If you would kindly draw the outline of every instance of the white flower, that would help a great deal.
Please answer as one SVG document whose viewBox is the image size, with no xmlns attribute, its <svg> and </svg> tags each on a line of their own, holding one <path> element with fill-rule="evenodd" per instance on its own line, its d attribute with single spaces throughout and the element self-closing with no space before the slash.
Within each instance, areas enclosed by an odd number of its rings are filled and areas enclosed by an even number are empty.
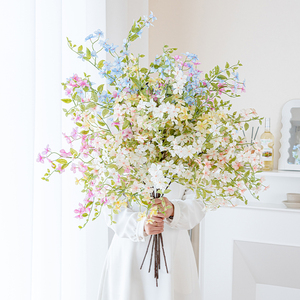
<svg viewBox="0 0 300 300">
<path fill-rule="evenodd" d="M 137 107 L 138 110 L 145 110 L 147 105 L 147 102 L 145 102 L 141 100 L 140 101 Z"/>
<path fill-rule="evenodd" d="M 152 111 L 157 107 L 156 103 L 152 98 L 149 103 L 148 101 L 146 104 L 148 108 L 149 106 L 149 110 Z"/>
</svg>

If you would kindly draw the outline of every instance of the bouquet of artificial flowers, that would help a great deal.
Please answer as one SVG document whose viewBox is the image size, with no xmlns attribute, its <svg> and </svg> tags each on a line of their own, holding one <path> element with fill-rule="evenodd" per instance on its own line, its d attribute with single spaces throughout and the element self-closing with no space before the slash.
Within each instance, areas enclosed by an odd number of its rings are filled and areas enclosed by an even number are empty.
<svg viewBox="0 0 300 300">
<path fill-rule="evenodd" d="M 99 29 L 85 39 L 91 45 L 87 47 L 76 46 L 68 38 L 68 45 L 82 60 L 86 60 L 99 70 L 99 75 L 107 80 L 108 89 L 101 85 L 94 87 L 89 75 L 85 74 L 81 77 L 75 74 L 62 84 L 67 97 L 61 100 L 70 106 L 63 109 L 66 116 L 71 118 L 74 123 L 74 128 L 70 135 L 64 135 L 70 147 L 53 153 L 48 145 L 43 153 L 39 154 L 38 161 L 49 160 L 50 166 L 43 178 L 46 182 L 53 173 L 62 173 L 68 168 L 81 175 L 75 182 L 83 185 L 84 200 L 75 211 L 77 218 L 86 220 L 80 229 L 90 220 L 98 217 L 104 204 L 111 210 L 111 217 L 132 202 L 139 204 L 141 209 L 140 217 L 155 213 L 153 192 L 163 195 L 168 195 L 170 183 L 176 182 L 196 192 L 197 196 L 202 198 L 207 209 L 215 209 L 224 205 L 231 205 L 233 199 L 237 198 L 248 203 L 243 194 L 247 190 L 256 197 L 258 192 L 263 188 L 262 182 L 254 176 L 261 166 L 260 157 L 261 150 L 256 143 L 250 144 L 238 134 L 241 129 L 248 130 L 250 120 L 260 120 L 254 109 L 248 109 L 241 112 L 230 112 L 230 105 L 229 97 L 235 98 L 245 91 L 245 84 L 239 80 L 237 69 L 241 66 L 240 62 L 234 65 L 226 64 L 223 70 L 218 66 L 205 75 L 198 68 L 199 64 L 197 56 L 188 52 L 181 56 L 172 54 L 176 49 L 165 46 L 161 55 L 157 56 L 148 68 L 139 66 L 143 55 L 134 56 L 129 50 L 130 43 L 140 37 L 145 26 L 149 27 L 155 18 L 152 14 L 147 18 L 141 18 L 134 23 L 120 51 L 116 51 L 116 46 L 103 39 L 103 33 Z M 112 61 L 98 60 L 97 54 L 103 50 L 111 54 Z"/>
</svg>

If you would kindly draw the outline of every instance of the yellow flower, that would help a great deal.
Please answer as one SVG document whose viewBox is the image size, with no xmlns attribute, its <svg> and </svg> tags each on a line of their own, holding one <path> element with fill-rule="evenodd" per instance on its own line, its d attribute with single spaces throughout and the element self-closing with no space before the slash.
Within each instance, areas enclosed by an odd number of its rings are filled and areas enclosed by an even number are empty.
<svg viewBox="0 0 300 300">
<path fill-rule="evenodd" d="M 75 183 L 77 186 L 80 182 L 80 179 L 75 178 Z"/>
<path fill-rule="evenodd" d="M 138 221 L 140 221 L 144 218 L 146 217 L 146 212 L 144 211 L 143 213 L 139 212 L 138 215 Z"/>
<path fill-rule="evenodd" d="M 150 218 L 154 215 L 155 217 L 158 213 L 157 206 L 155 206 L 151 208 L 150 213 Z"/>
<path fill-rule="evenodd" d="M 207 125 L 206 120 L 202 122 L 200 121 L 197 122 L 197 127 L 199 131 L 202 131 L 206 129 L 207 127 Z"/>
<path fill-rule="evenodd" d="M 120 210 L 122 206 L 125 207 L 127 207 L 127 202 L 123 200 L 124 201 L 120 200 L 116 200 L 118 201 L 114 202 L 114 205 L 116 210 Z"/>
<path fill-rule="evenodd" d="M 226 120 L 227 118 L 227 116 L 225 112 L 221 111 L 219 111 L 218 114 L 219 118 L 222 119 Z"/>
</svg>

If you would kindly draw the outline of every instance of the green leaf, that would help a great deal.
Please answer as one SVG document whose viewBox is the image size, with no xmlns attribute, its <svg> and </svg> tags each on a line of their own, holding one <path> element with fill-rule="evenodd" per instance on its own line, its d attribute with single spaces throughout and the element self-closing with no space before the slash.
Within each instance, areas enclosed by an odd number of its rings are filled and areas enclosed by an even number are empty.
<svg viewBox="0 0 300 300">
<path fill-rule="evenodd" d="M 56 162 L 63 164 L 67 164 L 67 160 L 60 158 L 61 159 L 57 159 Z"/>
<path fill-rule="evenodd" d="M 80 127 L 82 127 L 82 124 L 78 122 L 76 122 L 76 125 Z"/>
<path fill-rule="evenodd" d="M 102 93 L 104 86 L 104 84 L 100 84 L 102 85 L 99 85 L 97 89 L 99 93 Z"/>
<path fill-rule="evenodd" d="M 106 107 L 104 110 L 103 108 L 102 115 L 104 118 L 109 112 L 109 111 Z"/>
<path fill-rule="evenodd" d="M 227 80 L 227 77 L 223 75 L 219 75 L 216 77 L 223 80 Z"/>
<path fill-rule="evenodd" d="M 101 126 L 105 126 L 106 124 L 104 122 L 100 121 L 98 121 L 98 124 Z"/>
<path fill-rule="evenodd" d="M 78 52 L 82 52 L 83 48 L 82 44 L 81 46 L 78 47 Z"/>
<path fill-rule="evenodd" d="M 247 131 L 249 127 L 249 125 L 250 124 L 246 123 L 244 125 L 245 130 Z"/>
<path fill-rule="evenodd" d="M 62 169 L 64 169 L 68 167 L 68 164 L 63 164 L 61 168 Z"/>
<path fill-rule="evenodd" d="M 130 122 L 126 119 L 123 124 L 122 130 L 123 128 L 123 130 L 127 128 L 130 124 Z"/>
<path fill-rule="evenodd" d="M 225 68 L 229 68 L 229 64 L 230 63 L 226 62 Z"/>
<path fill-rule="evenodd" d="M 86 109 L 88 109 L 93 108 L 97 106 L 97 104 L 93 102 L 91 102 L 86 105 Z"/>
<path fill-rule="evenodd" d="M 139 36 L 136 34 L 132 35 L 129 39 L 129 41 L 133 41 L 137 39 Z"/>
<path fill-rule="evenodd" d="M 148 70 L 147 68 L 141 68 L 140 72 L 145 74 L 149 71 Z"/>
<path fill-rule="evenodd" d="M 89 130 L 84 130 L 79 133 L 85 135 L 89 133 Z"/>
<path fill-rule="evenodd" d="M 105 60 L 101 60 L 98 64 L 98 69 L 101 69 L 103 67 Z"/>
<path fill-rule="evenodd" d="M 71 103 L 72 101 L 72 99 L 61 99 L 61 101 L 63 101 L 65 103 Z"/>
<path fill-rule="evenodd" d="M 98 102 L 98 98 L 97 94 L 93 91 L 91 93 L 91 100 L 95 102 Z"/>
<path fill-rule="evenodd" d="M 92 205 L 93 201 L 92 203 L 91 201 L 87 203 L 86 208 Z"/>
<path fill-rule="evenodd" d="M 71 148 L 70 151 L 73 156 L 77 156 L 78 154 L 78 153 L 75 149 Z"/>
<path fill-rule="evenodd" d="M 135 78 L 130 78 L 135 85 L 139 88 L 140 88 L 140 82 Z"/>
<path fill-rule="evenodd" d="M 88 61 L 91 57 L 91 52 L 87 47 L 86 49 L 86 58 Z"/>
<path fill-rule="evenodd" d="M 85 213 L 81 215 L 84 217 L 87 217 L 88 215 L 89 214 Z"/>
</svg>

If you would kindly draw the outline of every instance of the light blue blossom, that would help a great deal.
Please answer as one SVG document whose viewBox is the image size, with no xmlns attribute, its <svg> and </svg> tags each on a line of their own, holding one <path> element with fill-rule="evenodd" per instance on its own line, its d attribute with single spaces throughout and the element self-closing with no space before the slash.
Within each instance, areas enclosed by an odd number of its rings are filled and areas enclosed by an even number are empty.
<svg viewBox="0 0 300 300">
<path fill-rule="evenodd" d="M 236 72 L 233 72 L 233 75 L 236 81 L 239 81 L 239 73 L 238 72 L 234 73 Z"/>
<path fill-rule="evenodd" d="M 94 32 L 97 38 L 98 37 L 99 38 L 104 37 L 104 33 L 99 29 Z"/>
<path fill-rule="evenodd" d="M 99 57 L 97 55 L 97 53 L 94 49 L 91 53 L 91 56 L 95 58 Z"/>
<path fill-rule="evenodd" d="M 85 41 L 89 40 L 95 37 L 93 34 L 88 35 L 85 39 Z"/>
<path fill-rule="evenodd" d="M 194 62 L 197 62 L 198 60 L 198 59 L 197 55 L 192 53 L 187 52 L 184 54 L 188 57 L 187 58 Z"/>
<path fill-rule="evenodd" d="M 151 10 L 149 17 L 149 18 L 152 22 L 158 19 L 154 16 L 152 11 Z"/>
<path fill-rule="evenodd" d="M 85 95 L 83 90 L 80 86 L 80 88 L 76 88 L 75 91 L 77 92 L 78 96 L 80 96 L 82 99 Z"/>
<path fill-rule="evenodd" d="M 122 68 L 114 68 L 111 70 L 111 74 L 117 77 L 120 77 L 123 73 L 123 72 Z"/>
<path fill-rule="evenodd" d="M 78 59 L 79 58 L 83 60 L 81 61 L 85 61 L 84 56 L 86 55 L 83 53 L 79 53 Z"/>
</svg>

